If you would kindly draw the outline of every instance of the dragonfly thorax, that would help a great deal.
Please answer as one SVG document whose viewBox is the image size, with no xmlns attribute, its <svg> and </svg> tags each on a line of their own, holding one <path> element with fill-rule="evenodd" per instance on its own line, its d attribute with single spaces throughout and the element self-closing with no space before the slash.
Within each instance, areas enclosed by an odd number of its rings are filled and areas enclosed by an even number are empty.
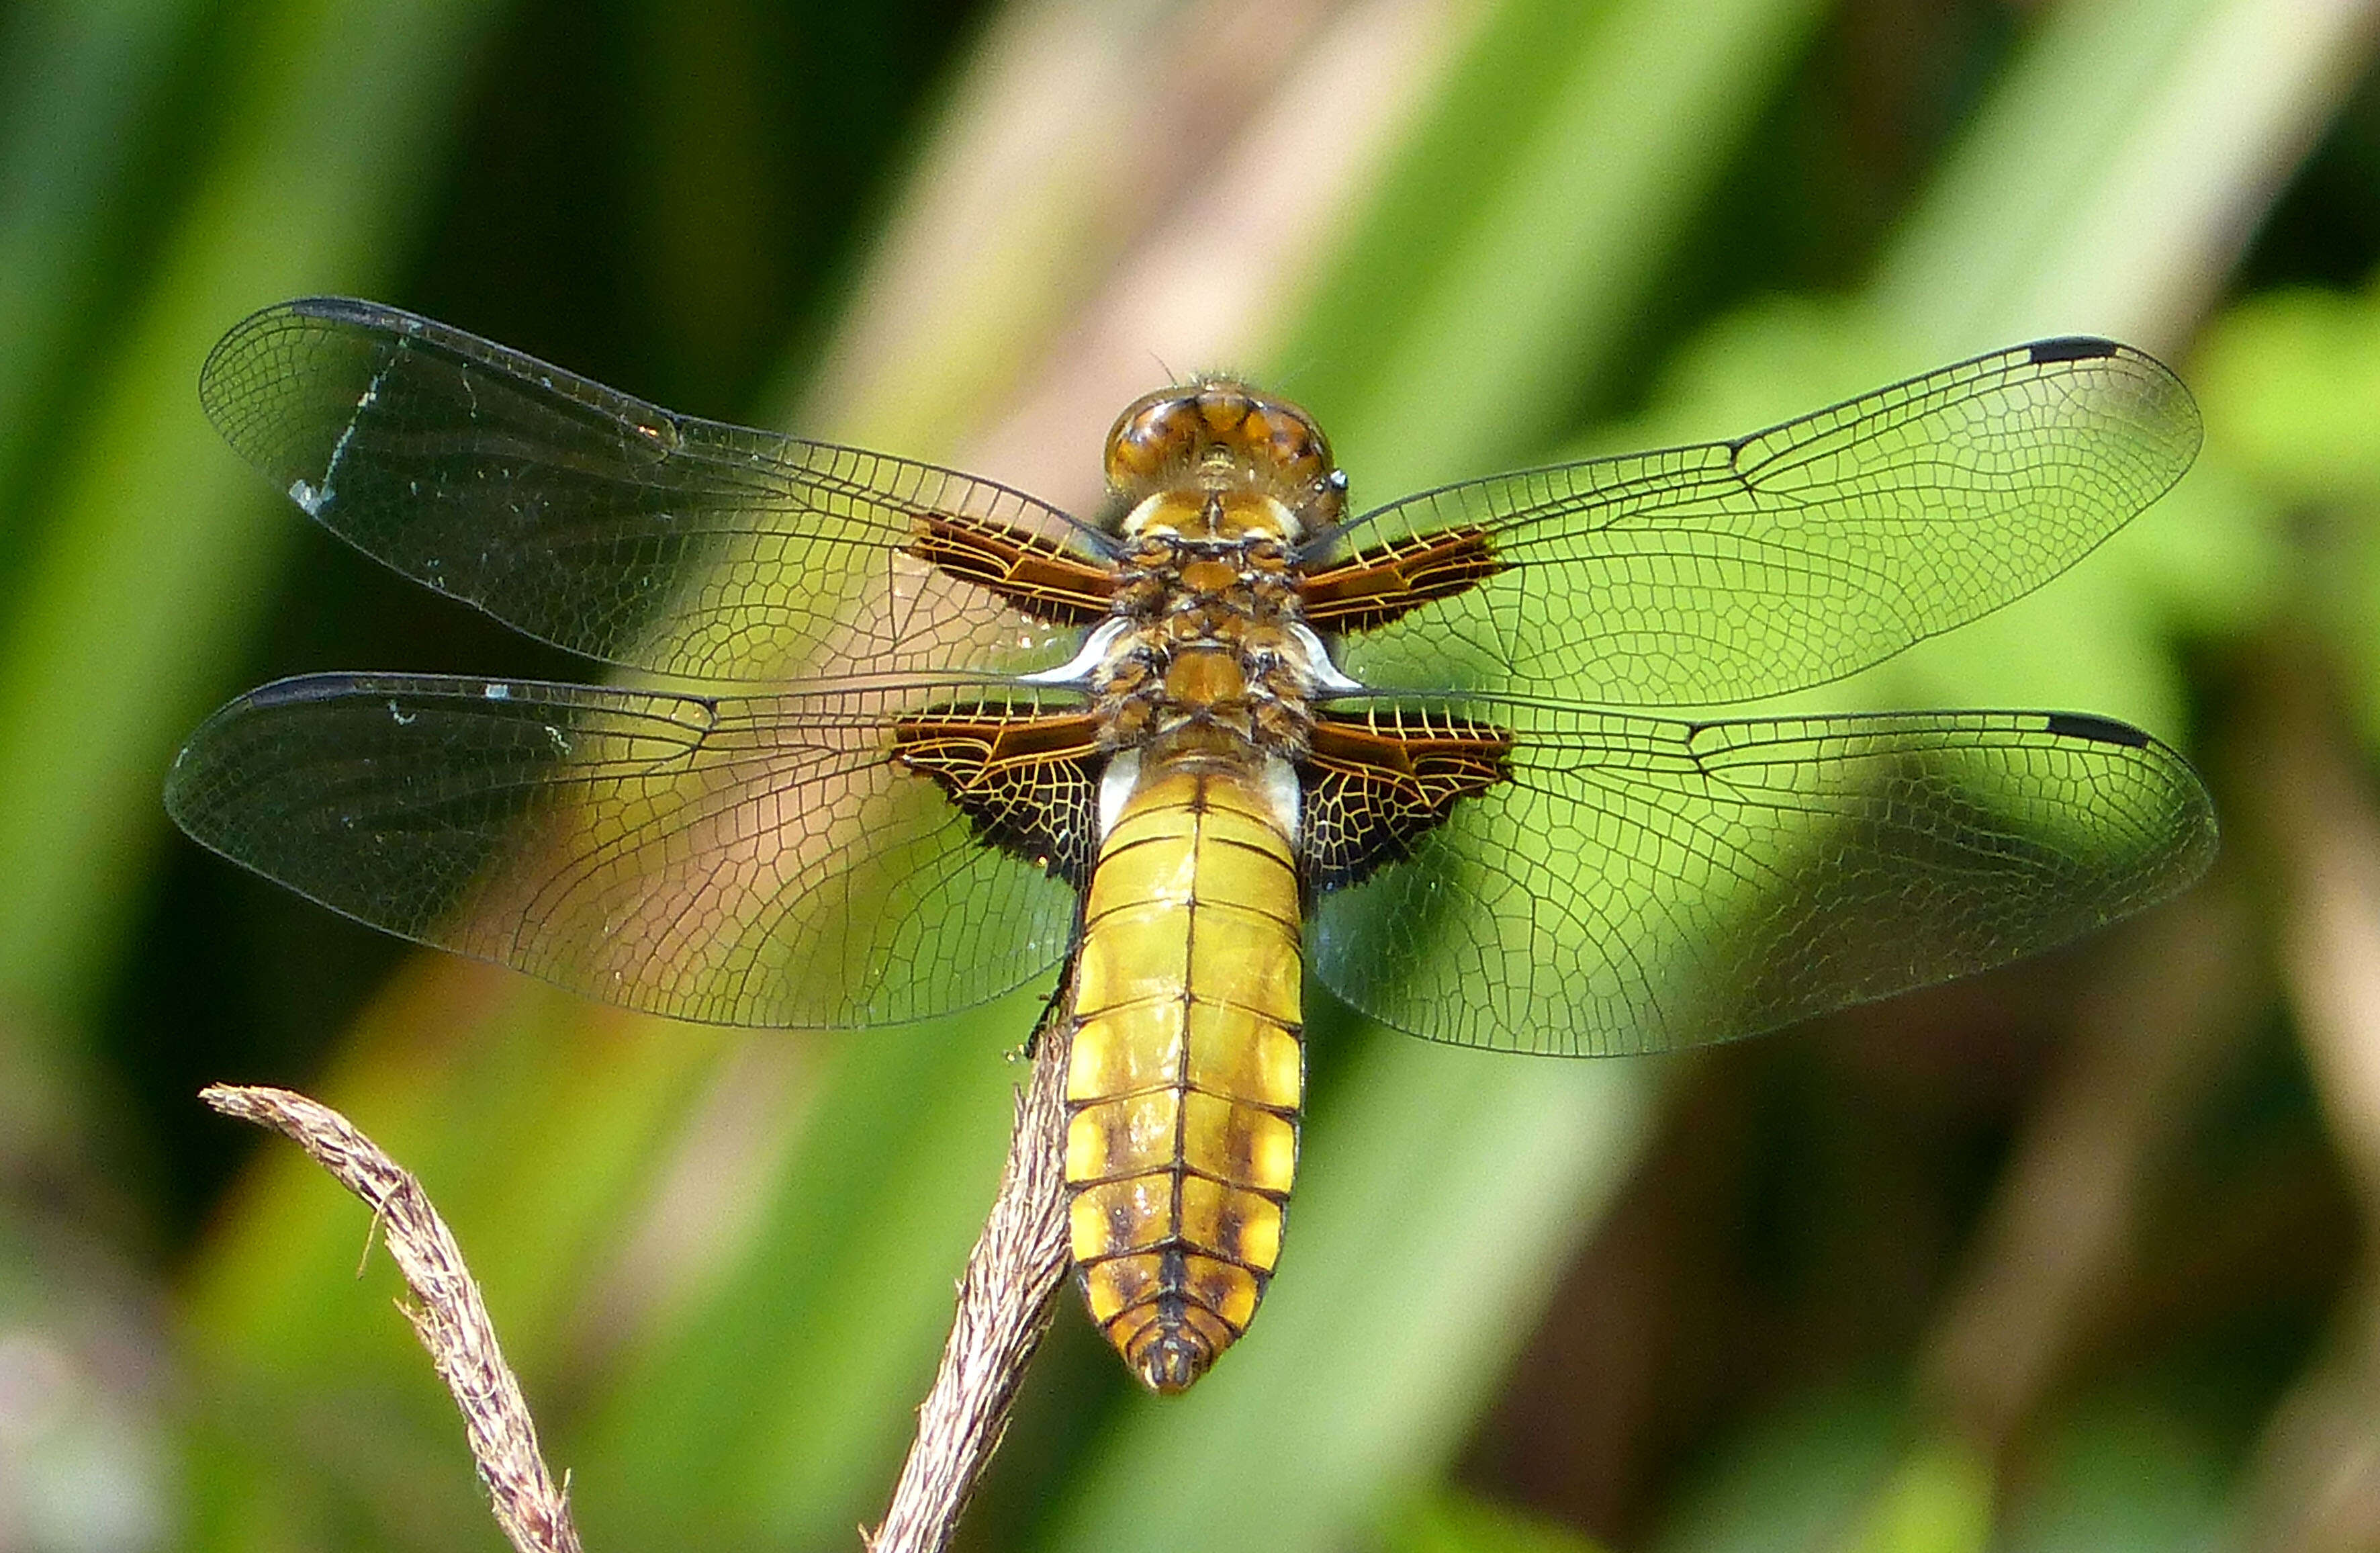
<svg viewBox="0 0 2380 1553">
<path fill-rule="evenodd" d="M 1110 637 L 1087 682 L 1110 748 L 1128 747 L 1194 728 L 1236 738 L 1249 752 L 1300 757 L 1306 747 L 1318 687 L 1337 678 L 1321 641 L 1302 621 L 1290 551 L 1277 536 L 1262 535 L 1238 540 L 1144 535 L 1127 554 L 1111 619 L 1100 630 Z"/>
</svg>

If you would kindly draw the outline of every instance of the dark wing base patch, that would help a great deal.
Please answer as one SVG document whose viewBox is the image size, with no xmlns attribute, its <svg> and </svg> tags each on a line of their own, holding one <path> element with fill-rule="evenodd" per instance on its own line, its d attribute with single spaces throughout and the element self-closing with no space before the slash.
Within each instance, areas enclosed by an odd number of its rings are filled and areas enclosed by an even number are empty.
<svg viewBox="0 0 2380 1553">
<path fill-rule="evenodd" d="M 1322 892 L 1360 882 L 1380 867 L 1409 855 L 1417 839 L 1445 821 L 1458 800 L 1485 793 L 1505 780 L 1512 735 L 1491 724 L 1410 708 L 1384 707 L 1361 714 L 1325 713 L 1317 720 L 1301 773 L 1305 805 L 1300 828 L 1303 871 L 1310 890 Z"/>
<path fill-rule="evenodd" d="M 1300 585 L 1299 595 L 1305 620 L 1318 629 L 1338 632 L 1367 630 L 1394 620 L 1425 604 L 1459 594 L 1503 569 L 1482 526 L 1463 525 L 1423 535 L 1405 537 L 1371 548 L 1308 574 Z"/>
<path fill-rule="evenodd" d="M 1098 745 L 1100 719 L 1093 713 L 1046 714 L 1029 706 L 989 701 L 937 709 L 899 720 L 894 728 L 894 759 L 899 765 L 931 778 L 975 825 L 980 837 L 1079 889 L 1087 884 L 1097 848 L 1097 792 L 1104 754 Z"/>
<path fill-rule="evenodd" d="M 1032 619 L 1057 625 L 1087 625 L 1106 615 L 1121 579 L 1114 568 L 1076 554 L 1052 540 L 1028 530 L 955 513 L 929 512 L 921 515 L 923 531 L 906 547 L 910 554 L 954 576 L 984 588 Z"/>
</svg>

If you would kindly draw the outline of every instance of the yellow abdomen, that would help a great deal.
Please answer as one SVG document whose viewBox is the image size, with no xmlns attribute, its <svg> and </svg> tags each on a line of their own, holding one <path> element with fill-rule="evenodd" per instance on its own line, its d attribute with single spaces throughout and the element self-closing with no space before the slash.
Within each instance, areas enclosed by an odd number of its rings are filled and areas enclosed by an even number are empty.
<svg viewBox="0 0 2380 1553">
<path fill-rule="evenodd" d="M 1248 1325 L 1277 1260 L 1295 1159 L 1303 1072 L 1298 884 L 1291 843 L 1253 765 L 1199 762 L 1144 772 L 1103 843 L 1088 892 L 1074 994 L 1066 1156 L 1073 1253 L 1093 1318 L 1143 1381 L 1162 1392 L 1187 1388 Z"/>
</svg>

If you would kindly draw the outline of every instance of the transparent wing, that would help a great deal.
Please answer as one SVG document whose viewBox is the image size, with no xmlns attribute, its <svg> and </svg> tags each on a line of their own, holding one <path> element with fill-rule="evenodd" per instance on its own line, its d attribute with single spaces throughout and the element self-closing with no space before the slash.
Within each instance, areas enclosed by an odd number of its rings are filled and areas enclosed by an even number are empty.
<svg viewBox="0 0 2380 1553">
<path fill-rule="evenodd" d="M 2196 455 L 2201 423 L 2185 388 L 2153 358 L 2102 340 L 2051 340 L 1977 358 L 1739 440 L 1524 471 L 1427 491 L 1371 512 L 1350 526 L 1343 543 L 1361 552 L 1449 529 L 1482 529 L 1500 571 L 1474 587 L 1343 643 L 1342 667 L 1369 686 L 1533 695 L 1615 706 L 1712 705 L 1788 691 L 1842 676 L 2015 600 L 2070 565 L 2170 488 Z"/>
<path fill-rule="evenodd" d="M 236 326 L 212 353 L 200 377 L 203 406 L 228 442 L 326 528 L 409 577 L 466 601 L 530 635 L 600 660 L 696 678 L 761 680 L 969 667 L 1000 670 L 1047 666 L 1062 635 L 907 552 L 927 516 L 954 517 L 1032 533 L 1089 555 L 1102 541 L 1065 515 L 1007 488 L 926 465 L 677 415 L 460 331 L 378 304 L 316 297 L 266 309 Z"/>
<path fill-rule="evenodd" d="M 1454 806 L 1447 822 L 1417 838 L 1410 856 L 1318 903 L 1310 960 L 1321 981 L 1352 1004 L 1395 1028 L 1454 1044 L 1575 1055 L 1659 1051 L 1752 1034 L 1808 1015 L 2017 960 L 2139 910 L 2189 884 L 2214 856 L 2216 826 L 2205 791 L 2180 756 L 2131 727 L 2095 718 L 2035 713 L 1960 712 L 1692 723 L 1567 708 L 1467 703 L 1456 712 L 1512 730 L 1508 782 Z"/>
<path fill-rule="evenodd" d="M 985 1000 L 1029 980 L 1063 952 L 1075 902 L 1067 885 L 981 843 L 932 782 L 891 763 L 892 726 L 905 711 L 932 704 L 933 689 L 852 687 L 720 699 L 551 684 L 503 684 L 441 676 L 327 674 L 284 681 L 234 700 L 203 724 L 176 760 L 165 795 L 175 819 L 204 844 L 335 910 L 416 940 L 510 965 L 598 999 L 675 1017 L 732 1025 L 841 1026 L 922 1019 Z"/>
</svg>

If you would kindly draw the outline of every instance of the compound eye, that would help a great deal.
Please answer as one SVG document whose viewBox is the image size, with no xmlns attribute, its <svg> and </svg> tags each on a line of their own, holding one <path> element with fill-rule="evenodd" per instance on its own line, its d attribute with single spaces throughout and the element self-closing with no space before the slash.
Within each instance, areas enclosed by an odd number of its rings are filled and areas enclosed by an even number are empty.
<svg viewBox="0 0 2380 1553">
<path fill-rule="evenodd" d="M 1271 452 L 1276 462 L 1284 468 L 1293 468 L 1314 461 L 1313 439 L 1306 428 L 1293 419 L 1284 419 L 1274 427 L 1269 440 Z"/>
<path fill-rule="evenodd" d="M 1126 408 L 1110 433 L 1106 455 L 1107 473 L 1111 483 L 1125 488 L 1160 474 L 1186 455 L 1199 436 L 1196 415 L 1178 394 L 1165 392 L 1146 396 Z"/>
<path fill-rule="evenodd" d="M 1309 530 L 1334 528 L 1343 517 L 1349 482 L 1343 471 L 1334 467 L 1309 486 L 1310 496 L 1301 516 Z"/>
<path fill-rule="evenodd" d="M 1244 428 L 1256 408 L 1249 395 L 1236 389 L 1219 385 L 1208 388 L 1198 394 L 1196 402 L 1199 413 L 1206 426 L 1219 437 Z M 1256 424 L 1260 427 L 1264 424 L 1259 418 Z"/>
<path fill-rule="evenodd" d="M 1327 476 L 1330 461 L 1328 444 L 1309 416 L 1293 404 L 1259 395 L 1234 380 L 1207 380 L 1193 386 L 1156 391 L 1129 405 L 1111 431 L 1105 455 L 1110 486 L 1125 493 L 1148 494 L 1170 480 L 1187 478 L 1196 467 L 1207 479 L 1235 466 L 1262 488 L 1286 498 Z"/>
</svg>

